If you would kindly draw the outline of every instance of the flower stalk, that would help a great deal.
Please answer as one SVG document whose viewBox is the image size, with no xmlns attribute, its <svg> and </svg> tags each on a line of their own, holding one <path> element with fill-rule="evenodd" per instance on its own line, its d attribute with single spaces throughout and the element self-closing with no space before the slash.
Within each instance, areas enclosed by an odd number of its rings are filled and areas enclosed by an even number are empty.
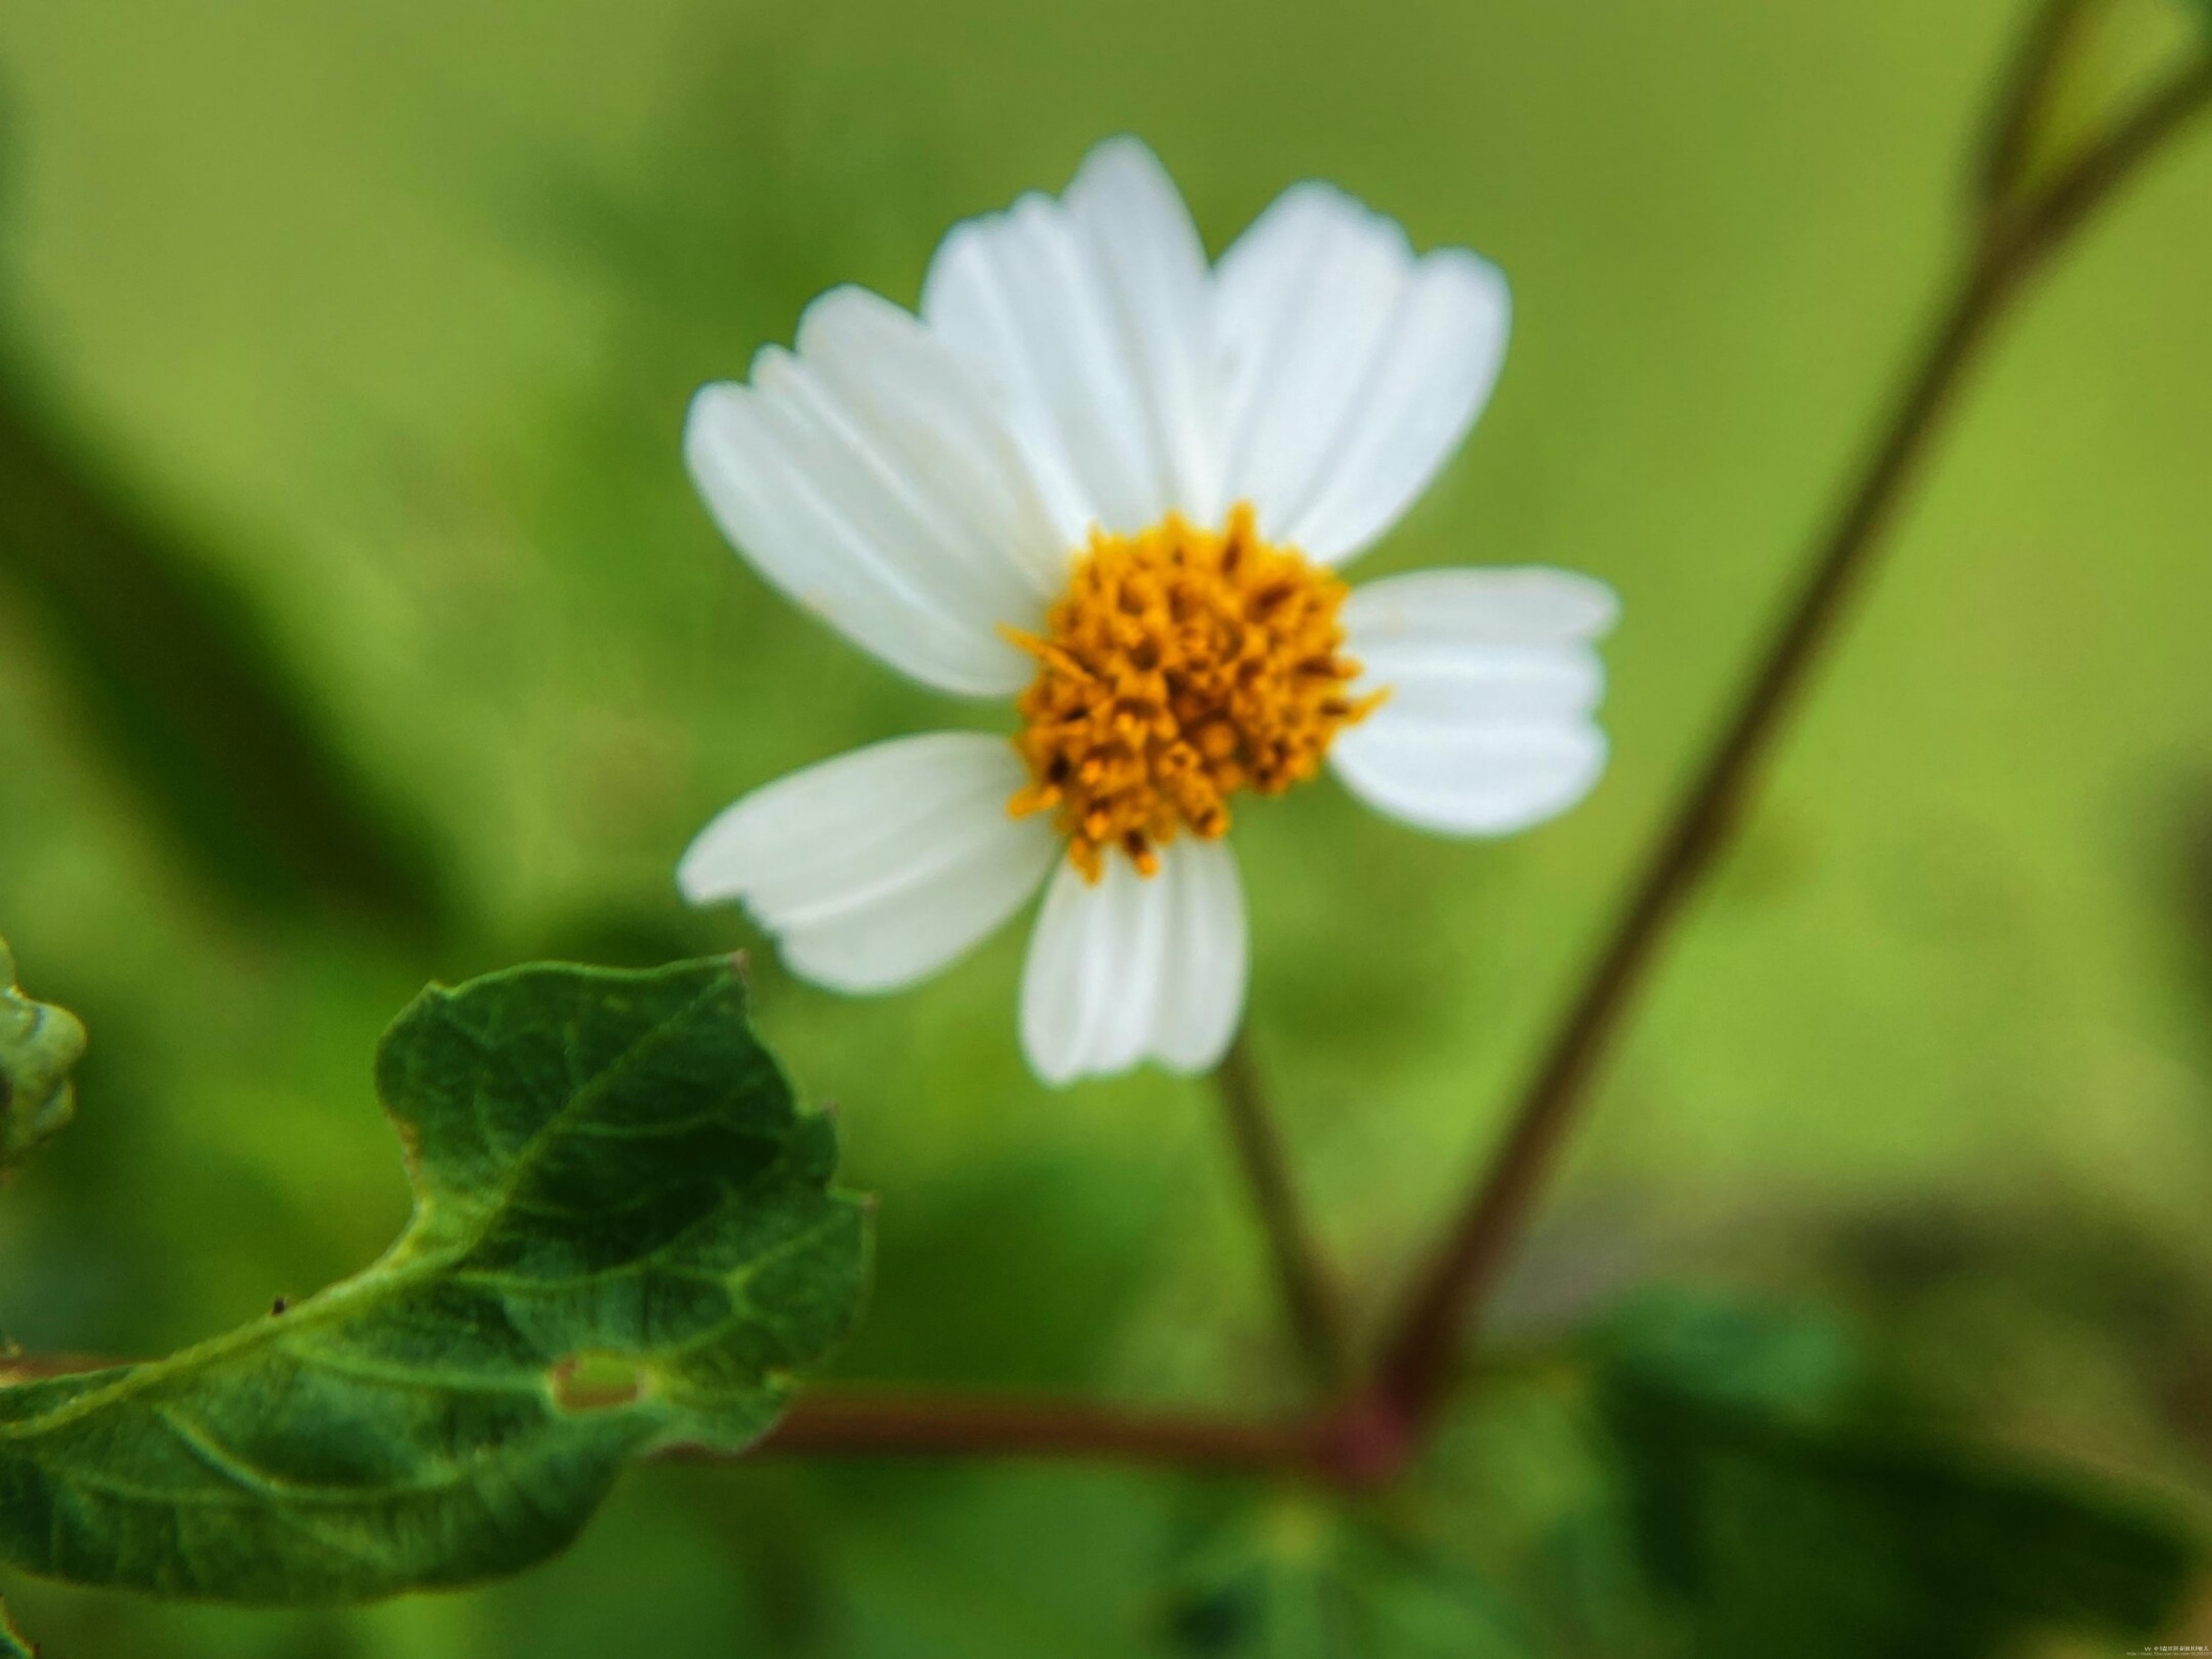
<svg viewBox="0 0 2212 1659">
<path fill-rule="evenodd" d="M 1312 1378 L 1327 1397 L 1339 1395 L 1352 1380 L 1352 1358 L 1340 1297 L 1316 1243 L 1298 1194 L 1286 1153 L 1246 1032 L 1240 1030 L 1213 1078 L 1238 1161 L 1267 1243 L 1286 1315 Z"/>
<path fill-rule="evenodd" d="M 1943 313 L 1836 520 L 1817 542 L 1807 577 L 1668 828 L 1649 857 L 1615 927 L 1526 1088 L 1504 1139 L 1409 1295 L 1372 1384 L 1365 1412 L 1425 1424 L 1447 1392 L 1455 1357 L 1526 1227 L 1612 1039 L 1647 975 L 1665 934 L 1731 833 L 1814 669 L 1865 581 L 1904 494 L 1917 474 L 1965 379 L 2026 281 L 2212 98 L 2212 61 L 2195 63 L 2115 125 L 2039 194 L 2014 209 L 1992 204 Z M 2022 81 L 2014 96 L 2033 98 L 2048 67 Z"/>
<path fill-rule="evenodd" d="M 1083 1401 L 981 1395 L 972 1396 L 866 1390 L 810 1390 L 762 1443 L 738 1456 L 936 1456 L 1040 1458 L 1241 1473 L 1322 1471 L 1325 1446 L 1313 1420 L 1249 1422 L 1224 1416 L 1120 1410 Z M 728 1462 L 730 1455 L 696 1447 L 678 1447 L 662 1454 L 662 1462 Z"/>
</svg>

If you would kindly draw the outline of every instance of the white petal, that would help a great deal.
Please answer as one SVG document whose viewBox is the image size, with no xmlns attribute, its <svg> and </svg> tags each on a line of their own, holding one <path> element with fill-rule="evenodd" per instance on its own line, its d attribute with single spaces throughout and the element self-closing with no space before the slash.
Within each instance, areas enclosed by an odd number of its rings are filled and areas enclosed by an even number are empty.
<svg viewBox="0 0 2212 1659">
<path fill-rule="evenodd" d="M 1242 1012 L 1248 951 L 1241 890 L 1232 857 L 1225 848 L 1185 838 L 1162 848 L 1162 869 L 1152 878 L 1141 877 L 1127 859 L 1110 854 L 1096 884 L 1064 862 L 1051 881 L 1025 967 L 1021 1002 L 1024 1048 L 1041 1079 L 1057 1086 L 1085 1076 L 1113 1075 L 1151 1057 L 1180 1072 L 1201 1071 L 1219 1060 Z"/>
<path fill-rule="evenodd" d="M 678 887 L 694 904 L 738 898 L 779 941 L 788 965 L 804 978 L 847 992 L 889 991 L 942 969 L 993 931 L 1033 891 L 1064 843 L 1042 817 L 1012 818 L 1006 803 L 1028 780 L 1025 768 L 1006 739 L 975 733 L 939 733 L 883 742 L 791 775 L 752 793 L 716 817 L 695 841 L 678 866 Z"/>
<path fill-rule="evenodd" d="M 1182 837 L 1161 849 L 1162 869 L 1153 880 L 1176 884 L 1171 896 L 1173 943 L 1152 1052 L 1167 1068 L 1188 1074 L 1209 1070 L 1219 1062 L 1235 1033 L 1243 1012 L 1249 968 L 1249 934 L 1238 866 L 1226 843 Z"/>
<path fill-rule="evenodd" d="M 821 296 L 801 319 L 796 355 L 770 347 L 757 358 L 750 386 L 709 385 L 694 400 L 684 440 L 693 477 L 721 528 L 770 581 L 892 666 L 939 689 L 978 695 L 1008 693 L 1028 681 L 1032 665 L 998 632 L 1001 625 L 1033 626 L 1065 574 L 1065 550 L 989 386 L 906 313 L 865 290 L 843 288 Z"/>
<path fill-rule="evenodd" d="M 1604 736 L 1594 725 L 1535 722 L 1410 731 L 1377 715 L 1338 739 L 1331 754 L 1335 770 L 1351 789 L 1376 809 L 1417 827 L 1447 835 L 1498 836 L 1537 824 L 1573 805 L 1594 787 L 1607 755 Z"/>
<path fill-rule="evenodd" d="M 1511 313 L 1506 282 L 1495 267 L 1463 250 L 1443 250 L 1416 259 L 1401 228 L 1330 186 L 1309 182 L 1285 191 L 1227 252 L 1218 273 L 1214 333 L 1226 391 L 1224 496 L 1255 503 L 1263 533 L 1328 564 L 1350 558 L 1389 529 L 1457 448 L 1489 397 L 1503 361 Z"/>
<path fill-rule="evenodd" d="M 934 257 L 923 289 L 921 312 L 930 326 L 991 373 L 1013 400 L 1018 431 L 1066 548 L 1081 547 L 1094 524 L 1127 533 L 1150 526 L 1174 508 L 1209 524 L 1222 510 L 1212 437 L 1218 425 L 1210 338 L 1211 301 L 1203 246 L 1175 187 L 1151 151 L 1127 137 L 1095 148 L 1060 202 L 1032 193 L 1007 211 L 960 224 Z"/>
<path fill-rule="evenodd" d="M 1611 629 L 1618 617 L 1619 604 L 1610 586 L 1595 579 L 1547 568 L 1425 569 L 1361 584 L 1347 597 L 1340 616 L 1346 629 L 1369 647 L 1401 642 L 1540 644 L 1598 639 Z"/>
<path fill-rule="evenodd" d="M 1346 652 L 1363 666 L 1354 693 L 1388 690 L 1388 700 L 1364 721 L 1341 732 L 1331 748 L 1331 763 L 1347 786 L 1376 808 L 1420 827 L 1453 835 L 1502 835 L 1541 822 L 1575 803 L 1595 784 L 1606 763 L 1606 740 L 1591 717 L 1603 693 L 1603 668 L 1591 641 L 1610 626 L 1616 609 L 1612 593 L 1602 584 L 1557 571 L 1423 571 L 1357 588 L 1345 604 Z"/>
</svg>

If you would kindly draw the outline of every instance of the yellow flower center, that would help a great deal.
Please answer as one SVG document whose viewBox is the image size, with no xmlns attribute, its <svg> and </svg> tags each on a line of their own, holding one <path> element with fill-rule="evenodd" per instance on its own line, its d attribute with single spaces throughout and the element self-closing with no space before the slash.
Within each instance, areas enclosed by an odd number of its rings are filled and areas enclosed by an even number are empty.
<svg viewBox="0 0 2212 1659">
<path fill-rule="evenodd" d="M 1355 700 L 1346 693 L 1359 666 L 1340 653 L 1345 633 L 1337 617 L 1347 586 L 1297 551 L 1261 541 L 1249 505 L 1237 507 L 1222 532 L 1195 529 L 1176 514 L 1134 538 L 1097 532 L 1073 568 L 1067 593 L 1049 610 L 1045 635 L 1009 635 L 1040 664 L 1036 678 L 1017 702 L 1024 723 L 1014 741 L 1033 778 L 1008 804 L 1016 817 L 1048 811 L 1070 841 L 1070 860 L 1093 882 L 1101 876 L 1106 850 L 1119 845 L 1145 876 L 1158 869 L 1158 848 L 1182 828 L 1204 839 L 1219 838 L 1230 828 L 1229 797 L 1242 788 L 1273 795 L 1315 775 L 1335 734 L 1379 704 L 1382 693 Z"/>
</svg>

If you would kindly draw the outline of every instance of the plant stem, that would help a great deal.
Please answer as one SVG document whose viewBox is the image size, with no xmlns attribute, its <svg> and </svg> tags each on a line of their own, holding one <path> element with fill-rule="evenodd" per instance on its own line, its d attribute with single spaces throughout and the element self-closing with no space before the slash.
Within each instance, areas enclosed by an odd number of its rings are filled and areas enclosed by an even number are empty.
<svg viewBox="0 0 2212 1659">
<path fill-rule="evenodd" d="M 1985 214 L 1997 210 L 2008 201 L 2029 173 L 2039 122 L 2047 110 L 2059 70 L 2082 21 L 2087 0 L 2044 0 L 2040 10 L 2024 33 L 1992 106 L 1995 112 L 1979 155 L 1975 181 L 1978 205 Z"/>
<path fill-rule="evenodd" d="M 2212 95 L 2212 64 L 2197 64 L 2142 104 L 2027 205 L 1991 220 L 1838 516 L 1815 544 L 1806 580 L 1636 884 L 1613 932 L 1535 1070 L 1495 1157 L 1478 1175 L 1468 1199 L 1415 1284 L 1371 1384 L 1368 1413 L 1419 1425 L 1431 1414 L 1449 1382 L 1455 1356 L 1526 1225 L 1612 1036 L 1649 971 L 1662 939 L 1740 817 L 1748 791 L 1881 543 L 1968 369 L 2024 280 Z"/>
<path fill-rule="evenodd" d="M 2013 258 L 2026 270 L 2049 256 L 2194 118 L 2212 105 L 2212 57 L 2207 57 L 2148 96 L 2064 172 L 2032 205 L 1995 227 L 1992 239 L 2010 245 Z"/>
<path fill-rule="evenodd" d="M 729 1454 L 696 1446 L 678 1446 L 659 1455 L 663 1461 L 719 1462 L 764 1456 L 952 1456 L 1034 1457 L 1261 1473 L 1295 1471 L 1318 1464 L 1319 1437 L 1307 1422 L 1254 1423 L 1196 1415 L 1120 1411 L 1081 1401 L 817 1389 L 809 1391 L 763 1442 L 745 1453 Z"/>
<path fill-rule="evenodd" d="M 1352 1379 L 1350 1352 L 1338 1297 L 1301 1205 L 1285 1147 L 1246 1034 L 1240 1030 L 1214 1076 L 1235 1151 L 1267 1238 L 1282 1299 L 1294 1336 L 1317 1383 L 1330 1395 L 1340 1392 Z"/>
</svg>

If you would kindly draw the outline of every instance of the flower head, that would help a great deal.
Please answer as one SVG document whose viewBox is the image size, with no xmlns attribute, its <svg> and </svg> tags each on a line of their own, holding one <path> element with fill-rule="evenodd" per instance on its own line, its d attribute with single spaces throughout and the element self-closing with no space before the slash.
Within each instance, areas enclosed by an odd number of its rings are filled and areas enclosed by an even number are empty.
<svg viewBox="0 0 2212 1659">
<path fill-rule="evenodd" d="M 1603 679 L 1592 643 L 1612 623 L 1613 596 L 1596 581 L 1547 570 L 1436 570 L 1350 588 L 1333 572 L 1392 526 L 1464 438 L 1495 382 L 1509 326 L 1507 289 L 1494 267 L 1458 249 L 1415 257 L 1399 228 L 1321 184 L 1286 191 L 1212 269 L 1176 190 L 1147 149 L 1125 137 L 1096 149 L 1066 193 L 956 227 L 930 266 L 918 319 L 860 289 L 836 289 L 807 308 L 793 350 L 764 349 L 747 385 L 710 385 L 696 399 L 685 440 L 691 471 L 724 532 L 770 580 L 886 663 L 941 690 L 1014 700 L 1015 738 L 945 732 L 882 743 L 767 785 L 717 817 L 684 857 L 678 881 L 694 902 L 742 898 L 802 975 L 845 991 L 891 990 L 946 966 L 1048 884 L 1022 985 L 1022 1038 L 1034 1068 L 1054 1084 L 1152 1060 L 1188 1072 L 1218 1061 L 1242 1013 L 1248 959 L 1243 888 L 1225 841 L 1241 792 L 1278 794 L 1331 767 L 1356 795 L 1402 820 L 1449 835 L 1503 835 L 1564 811 L 1595 782 L 1606 748 L 1592 718 Z"/>
<path fill-rule="evenodd" d="M 1016 703 L 1024 724 L 1014 741 L 1033 778 L 1011 805 L 1015 814 L 1053 811 L 1076 868 L 1097 881 L 1106 853 L 1118 847 L 1147 878 L 1160 869 L 1159 847 L 1181 830 L 1217 840 L 1231 827 L 1228 798 L 1240 788 L 1273 795 L 1316 775 L 1335 733 L 1382 702 L 1383 691 L 1355 699 L 1346 690 L 1360 667 L 1340 653 L 1345 635 L 1337 614 L 1349 589 L 1324 568 L 1259 541 L 1252 508 L 1242 505 L 1219 532 L 1194 528 L 1176 514 L 1133 538 L 1094 532 L 1091 548 L 1073 564 L 1067 593 L 1048 612 L 1046 635 L 1016 637 L 1040 664 L 1035 678 Z"/>
</svg>

